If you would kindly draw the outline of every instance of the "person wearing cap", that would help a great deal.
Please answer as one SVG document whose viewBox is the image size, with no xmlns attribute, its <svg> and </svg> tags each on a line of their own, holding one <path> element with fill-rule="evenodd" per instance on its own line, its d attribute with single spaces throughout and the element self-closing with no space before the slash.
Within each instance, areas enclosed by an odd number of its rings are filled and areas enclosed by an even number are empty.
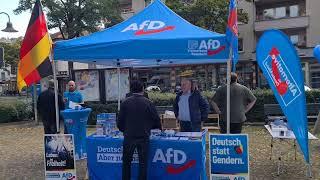
<svg viewBox="0 0 320 180">
<path fill-rule="evenodd" d="M 55 134 L 57 133 L 56 120 L 56 114 L 55 101 L 54 82 L 53 80 L 50 80 L 48 84 L 48 89 L 42 92 L 39 96 L 37 102 L 37 109 L 42 120 L 43 121 L 44 131 L 45 134 Z M 58 101 L 59 111 L 60 113 L 60 110 L 64 110 L 64 105 L 63 100 L 61 95 L 59 93 L 58 97 Z"/>
</svg>

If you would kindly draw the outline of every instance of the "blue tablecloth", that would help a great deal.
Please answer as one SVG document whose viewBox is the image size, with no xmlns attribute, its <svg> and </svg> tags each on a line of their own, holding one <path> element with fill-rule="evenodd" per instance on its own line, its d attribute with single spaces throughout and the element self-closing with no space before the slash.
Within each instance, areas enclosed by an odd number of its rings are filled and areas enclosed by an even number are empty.
<svg viewBox="0 0 320 180">
<path fill-rule="evenodd" d="M 91 108 L 85 108 L 87 109 L 75 110 L 71 109 L 67 109 L 63 111 L 60 112 L 64 119 L 65 126 L 67 129 L 68 134 L 73 134 L 74 136 L 75 150 L 75 158 L 76 160 L 83 159 L 87 157 L 86 146 L 86 127 L 88 119 L 88 117 L 91 111 Z"/>
<path fill-rule="evenodd" d="M 206 159 L 205 132 L 201 140 L 172 140 L 159 138 L 157 139 L 151 138 L 150 145 L 148 168 L 148 179 L 155 180 L 177 180 L 181 179 L 196 180 L 200 179 L 205 180 L 207 179 L 206 172 L 206 164 L 205 166 Z M 122 175 L 122 148 L 123 138 L 95 137 L 92 135 L 87 138 L 87 148 L 88 156 L 87 160 L 90 180 L 121 180 Z M 137 154 L 135 154 L 132 166 L 132 174 L 133 180 L 137 179 L 138 169 Z"/>
</svg>

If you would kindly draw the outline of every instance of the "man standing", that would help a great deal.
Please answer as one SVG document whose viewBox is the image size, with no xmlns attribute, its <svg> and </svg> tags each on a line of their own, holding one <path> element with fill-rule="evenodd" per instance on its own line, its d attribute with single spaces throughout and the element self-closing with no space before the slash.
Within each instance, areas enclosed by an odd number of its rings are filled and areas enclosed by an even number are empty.
<svg viewBox="0 0 320 180">
<path fill-rule="evenodd" d="M 177 118 L 180 124 L 180 131 L 183 132 L 200 132 L 201 130 L 201 122 L 206 120 L 208 117 L 208 104 L 206 100 L 205 100 L 197 89 L 197 88 L 192 89 L 192 81 L 189 79 L 182 79 L 181 84 L 181 89 L 182 91 L 177 94 L 175 101 L 173 106 L 175 115 Z"/>
<path fill-rule="evenodd" d="M 237 134 L 241 133 L 242 129 L 242 125 L 246 118 L 245 114 L 252 108 L 256 101 L 256 98 L 250 90 L 246 87 L 238 83 L 237 82 L 237 73 L 231 73 L 230 96 L 230 133 Z M 217 89 L 212 102 L 213 107 L 217 113 L 221 115 L 220 132 L 222 133 L 226 133 L 227 123 L 227 89 L 226 85 Z"/>
<path fill-rule="evenodd" d="M 54 85 L 54 81 L 50 80 L 48 84 L 48 89 L 44 91 L 40 94 L 38 98 L 37 105 L 38 111 L 43 122 L 45 135 L 46 134 L 55 134 L 57 133 L 56 120 L 55 98 Z M 64 105 L 63 100 L 61 95 L 58 95 L 58 99 L 59 111 L 64 109 Z"/>
<path fill-rule="evenodd" d="M 137 148 L 138 155 L 139 159 L 139 180 L 147 180 L 147 167 L 149 147 L 149 138 L 151 129 L 161 129 L 160 119 L 156 109 L 152 102 L 143 96 L 143 84 L 139 81 L 133 81 L 130 88 L 133 94 L 132 96 L 125 99 L 122 103 L 120 107 L 119 117 L 117 121 L 117 126 L 124 135 L 123 150 L 122 180 L 130 180 L 131 176 L 131 163 L 133 154 L 135 149 Z"/>
<path fill-rule="evenodd" d="M 81 93 L 76 90 L 76 85 L 74 81 L 69 81 L 68 84 L 68 91 L 66 92 L 64 92 L 64 100 L 66 108 L 69 108 L 69 102 L 71 101 L 77 103 L 83 103 L 83 98 Z"/>
</svg>

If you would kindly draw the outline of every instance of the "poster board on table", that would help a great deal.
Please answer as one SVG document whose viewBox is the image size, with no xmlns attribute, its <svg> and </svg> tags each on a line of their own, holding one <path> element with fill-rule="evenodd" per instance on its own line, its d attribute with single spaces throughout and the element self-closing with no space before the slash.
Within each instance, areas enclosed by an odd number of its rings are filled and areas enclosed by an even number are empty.
<svg viewBox="0 0 320 180">
<path fill-rule="evenodd" d="M 118 99 L 118 91 L 121 91 L 120 92 L 120 98 L 123 99 L 125 98 L 126 94 L 130 91 L 129 74 L 129 69 L 121 69 L 120 72 L 120 89 L 118 90 L 118 74 L 117 69 L 107 69 L 109 70 L 105 70 L 105 76 L 106 94 L 106 100 L 109 101 L 117 101 Z"/>
<path fill-rule="evenodd" d="M 232 179 L 233 180 L 249 180 L 249 159 L 248 138 L 248 134 L 213 134 L 209 133 L 209 152 L 210 158 L 209 156 L 210 172 L 210 180 Z"/>
<path fill-rule="evenodd" d="M 76 171 L 75 154 L 74 139 L 72 134 L 44 134 L 44 148 L 45 180 L 57 180 L 66 179 L 71 180 L 76 179 Z"/>
<path fill-rule="evenodd" d="M 99 72 L 96 70 L 83 70 L 81 71 L 76 71 L 75 74 L 75 79 L 77 87 L 77 90 L 83 95 L 84 101 L 98 101 L 100 100 L 99 87 Z"/>
</svg>

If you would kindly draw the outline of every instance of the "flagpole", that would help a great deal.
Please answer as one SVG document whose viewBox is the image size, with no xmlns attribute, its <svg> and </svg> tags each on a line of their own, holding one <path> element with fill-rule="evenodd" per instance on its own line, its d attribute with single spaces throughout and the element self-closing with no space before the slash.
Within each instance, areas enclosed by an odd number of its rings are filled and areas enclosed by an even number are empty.
<svg viewBox="0 0 320 180">
<path fill-rule="evenodd" d="M 52 53 L 50 56 L 52 58 L 50 58 L 52 63 L 52 67 L 54 79 L 54 86 L 55 102 L 55 109 L 56 121 L 56 125 L 57 133 L 60 133 L 60 129 L 59 116 L 59 112 L 58 97 L 58 86 L 55 67 L 55 63 L 52 57 Z"/>
<path fill-rule="evenodd" d="M 312 167 L 309 161 L 308 166 L 308 177 L 311 178 L 312 178 Z"/>
<path fill-rule="evenodd" d="M 35 123 L 37 126 L 39 122 L 38 119 L 37 102 L 37 86 L 35 82 L 33 85 L 33 95 L 34 93 L 33 97 L 34 107 L 34 111 Z"/>
</svg>

